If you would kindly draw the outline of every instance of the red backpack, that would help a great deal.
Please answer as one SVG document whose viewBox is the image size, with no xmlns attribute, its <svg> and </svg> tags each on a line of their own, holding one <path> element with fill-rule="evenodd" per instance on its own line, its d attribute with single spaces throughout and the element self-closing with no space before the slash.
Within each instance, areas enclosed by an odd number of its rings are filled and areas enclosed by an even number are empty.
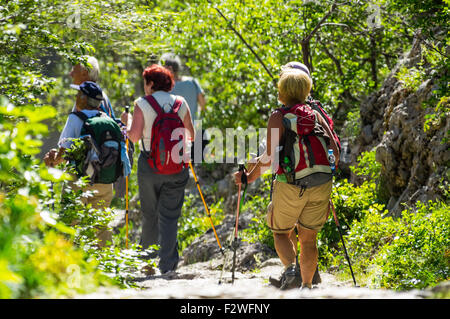
<svg viewBox="0 0 450 319">
<path fill-rule="evenodd" d="M 306 102 L 311 108 L 319 113 L 325 120 L 327 122 L 330 129 L 333 135 L 334 136 L 332 136 L 336 143 L 340 152 L 341 152 L 341 145 L 340 140 L 337 134 L 334 130 L 334 123 L 331 117 L 326 113 L 321 104 L 318 100 L 315 100 L 309 97 L 308 96 L 308 100 Z"/>
<path fill-rule="evenodd" d="M 178 114 L 178 111 L 183 103 L 178 97 L 175 101 L 170 111 L 166 113 L 161 107 L 152 95 L 144 96 L 157 114 L 157 116 L 153 124 L 152 129 L 150 148 L 150 152 L 146 153 L 143 141 L 144 154 L 147 154 L 147 161 L 152 168 L 156 170 L 156 173 L 166 175 L 179 173 L 188 164 L 183 162 L 183 152 L 186 146 L 184 136 L 181 134 L 174 139 L 172 135 L 173 131 L 180 128 L 184 128 L 184 125 Z M 183 146 L 177 154 L 173 149 L 177 145 L 183 142 Z"/>
<path fill-rule="evenodd" d="M 316 118 L 316 114 L 310 106 L 306 104 L 298 104 L 290 108 L 285 107 L 278 109 L 283 115 L 283 125 L 285 130 L 280 143 L 281 148 L 280 155 L 280 164 L 276 174 L 285 174 L 288 183 L 306 187 L 313 186 L 331 178 L 331 170 L 328 158 L 329 137 L 326 135 L 325 131 Z"/>
</svg>

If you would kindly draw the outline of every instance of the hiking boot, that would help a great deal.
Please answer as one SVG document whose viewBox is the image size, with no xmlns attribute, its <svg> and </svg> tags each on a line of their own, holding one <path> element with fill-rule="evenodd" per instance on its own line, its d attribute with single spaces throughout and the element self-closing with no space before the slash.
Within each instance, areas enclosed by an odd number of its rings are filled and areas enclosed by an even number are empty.
<svg viewBox="0 0 450 319">
<path fill-rule="evenodd" d="M 300 290 L 304 291 L 307 290 L 305 291 L 312 290 L 314 288 L 312 284 L 302 284 L 302 285 L 300 289 Z"/>
<path fill-rule="evenodd" d="M 296 267 L 293 265 L 288 267 L 285 271 L 282 276 L 283 278 L 281 282 L 280 290 L 286 290 L 290 289 L 297 288 L 299 287 L 301 283 L 300 274 L 297 270 L 296 272 Z"/>
<path fill-rule="evenodd" d="M 273 286 L 277 288 L 281 288 L 282 283 L 285 279 L 285 272 L 283 272 L 280 277 L 279 279 L 269 277 L 269 283 Z M 313 277 L 312 282 L 313 286 L 321 283 L 321 278 L 317 267 Z M 302 282 L 302 278 L 301 273 L 299 267 L 296 267 L 296 282 L 298 282 L 298 287 L 301 287 Z"/>
<path fill-rule="evenodd" d="M 318 267 L 317 267 L 312 280 L 312 284 L 315 285 L 316 285 L 321 283 L 321 279 L 318 269 Z"/>
<path fill-rule="evenodd" d="M 279 288 L 281 287 L 281 283 L 282 283 L 285 277 L 284 276 L 284 272 L 283 272 L 280 277 L 279 279 L 274 278 L 270 277 L 269 278 L 269 282 L 271 285 L 277 287 L 275 288 Z"/>
</svg>

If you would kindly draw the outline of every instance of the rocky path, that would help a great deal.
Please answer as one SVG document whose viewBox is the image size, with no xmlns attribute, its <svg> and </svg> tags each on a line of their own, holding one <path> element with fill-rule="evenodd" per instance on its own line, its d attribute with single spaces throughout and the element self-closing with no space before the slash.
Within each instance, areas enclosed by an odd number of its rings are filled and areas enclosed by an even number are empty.
<svg viewBox="0 0 450 319">
<path fill-rule="evenodd" d="M 221 271 L 215 270 L 220 260 L 197 263 L 179 267 L 176 272 L 166 275 L 161 275 L 158 271 L 153 275 L 140 278 L 138 282 L 140 289 L 118 289 L 104 288 L 92 294 L 80 296 L 77 298 L 110 299 L 244 299 L 355 299 L 421 299 L 427 297 L 427 293 L 423 291 L 397 292 L 379 289 L 355 288 L 352 282 L 338 282 L 332 274 L 321 273 L 322 282 L 317 288 L 310 290 L 294 290 L 282 291 L 269 285 L 267 279 L 271 276 L 277 276 L 281 273 L 282 267 L 278 259 L 274 258 L 266 261 L 262 264 L 260 270 L 246 273 L 236 272 L 234 284 L 231 284 L 231 272 L 224 271 L 221 285 L 219 283 Z"/>
<path fill-rule="evenodd" d="M 269 276 L 278 278 L 283 268 L 279 259 L 275 257 L 273 253 L 261 253 L 265 250 L 258 245 L 242 242 L 238 250 L 237 265 L 234 284 L 231 283 L 231 253 L 227 252 L 226 270 L 222 273 L 221 269 L 224 261 L 217 249 L 217 244 L 212 232 L 208 232 L 195 240 L 188 249 L 184 251 L 177 270 L 173 273 L 161 275 L 156 268 L 153 274 L 143 275 L 137 279 L 138 288 L 127 289 L 111 288 L 102 288 L 94 293 L 78 296 L 79 299 L 300 299 L 422 299 L 432 296 L 431 291 L 423 291 L 415 290 L 407 292 L 396 292 L 392 290 L 354 287 L 351 280 L 346 282 L 338 281 L 332 274 L 320 272 L 322 283 L 312 290 L 303 290 L 297 289 L 282 291 L 268 284 Z M 234 226 L 234 219 L 228 215 L 224 220 L 221 226 L 217 226 L 217 232 L 222 242 L 225 242 L 226 236 Z M 113 227 L 120 227 L 124 219 L 124 211 L 118 210 Z M 258 259 L 262 261 L 255 267 L 254 263 Z M 195 262 L 195 260 L 209 260 L 205 262 Z M 243 226 L 249 222 L 242 220 Z M 131 213 L 131 218 L 138 218 Z M 248 266 L 253 263 L 253 267 Z"/>
</svg>

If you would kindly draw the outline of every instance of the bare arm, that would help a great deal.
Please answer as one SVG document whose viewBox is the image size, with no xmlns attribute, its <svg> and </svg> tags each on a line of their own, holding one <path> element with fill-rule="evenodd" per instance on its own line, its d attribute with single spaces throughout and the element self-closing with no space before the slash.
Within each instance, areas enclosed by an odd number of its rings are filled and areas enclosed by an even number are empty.
<svg viewBox="0 0 450 319">
<path fill-rule="evenodd" d="M 254 181 L 260 176 L 274 163 L 276 163 L 276 149 L 279 145 L 281 137 L 284 131 L 282 120 L 283 116 L 281 112 L 276 111 L 272 113 L 269 119 L 267 129 L 267 144 L 266 151 L 261 156 L 256 158 L 256 163 L 253 164 L 248 174 L 248 184 Z M 239 172 L 235 174 L 235 180 L 238 185 L 241 179 L 241 173 Z"/>
<path fill-rule="evenodd" d="M 195 139 L 195 131 L 192 119 L 190 110 L 188 106 L 186 108 L 187 110 L 185 115 L 183 119 L 182 120 L 185 127 L 188 131 L 189 137 L 193 142 Z"/>
<path fill-rule="evenodd" d="M 144 116 L 142 111 L 139 106 L 135 102 L 134 108 L 134 112 L 132 116 L 130 114 L 127 119 L 127 115 L 124 111 L 121 116 L 121 120 L 127 127 L 127 133 L 129 140 L 133 142 L 134 143 L 136 143 L 142 138 L 145 121 L 144 123 Z M 128 122 L 131 121 L 131 123 Z"/>
<path fill-rule="evenodd" d="M 205 95 L 201 93 L 199 93 L 197 97 L 198 104 L 200 109 L 200 111 L 205 111 L 205 107 L 206 103 Z"/>
</svg>

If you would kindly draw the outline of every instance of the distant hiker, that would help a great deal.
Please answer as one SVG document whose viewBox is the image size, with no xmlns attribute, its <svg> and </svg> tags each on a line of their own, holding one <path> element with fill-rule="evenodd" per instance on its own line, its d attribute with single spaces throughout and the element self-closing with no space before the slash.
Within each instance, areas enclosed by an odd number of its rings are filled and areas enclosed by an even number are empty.
<svg viewBox="0 0 450 319">
<path fill-rule="evenodd" d="M 64 156 L 73 143 L 73 139 L 80 138 L 87 138 L 83 141 L 89 145 L 89 149 L 81 163 L 74 163 L 77 168 L 78 177 L 90 175 L 90 185 L 83 188 L 84 192 L 89 191 L 93 192 L 93 197 L 82 197 L 83 204 L 90 204 L 97 209 L 109 207 L 113 196 L 113 182 L 121 175 L 126 175 L 131 170 L 124 146 L 123 137 L 119 127 L 116 122 L 104 113 L 98 110 L 100 104 L 103 99 L 102 89 L 95 83 L 88 80 L 78 85 L 71 84 L 71 87 L 78 90 L 75 107 L 75 112 L 70 113 L 59 139 L 59 149 L 52 149 L 44 157 L 45 164 L 52 167 L 61 163 L 65 160 Z M 107 241 L 111 241 L 111 233 L 103 229 L 99 235 L 100 246 L 104 246 Z M 71 183 L 72 188 L 79 189 L 75 184 Z"/>
<path fill-rule="evenodd" d="M 100 78 L 100 69 L 98 61 L 95 57 L 91 56 L 87 56 L 86 59 L 87 64 L 85 65 L 82 63 L 75 64 L 69 74 L 72 79 L 72 84 L 79 85 L 86 81 L 91 81 L 97 83 Z M 120 122 L 115 115 L 114 110 L 108 97 L 104 90 L 102 90 L 103 99 L 99 106 L 99 110 L 105 113 L 112 118 L 121 126 Z M 120 176 L 114 184 L 115 196 L 119 198 L 123 198 L 125 191 L 125 180 L 123 176 Z M 129 147 L 128 156 L 132 165 L 134 150 L 134 145 L 131 143 L 129 143 Z M 75 111 L 75 105 L 74 105 L 72 111 Z"/>
<path fill-rule="evenodd" d="M 317 267 L 318 253 L 316 242 L 318 233 L 323 226 L 327 219 L 332 182 L 332 173 L 328 162 L 327 151 L 330 147 L 338 161 L 339 151 L 328 124 L 318 112 L 313 110 L 305 104 L 306 100 L 311 88 L 312 83 L 307 73 L 300 70 L 290 70 L 282 72 L 278 85 L 278 99 L 285 106 L 275 110 L 271 115 L 268 121 L 267 132 L 267 145 L 265 153 L 256 159 L 256 163 L 247 176 L 248 184 L 254 181 L 271 166 L 276 175 L 273 187 L 272 200 L 268 208 L 267 223 L 274 235 L 275 248 L 280 259 L 285 267 L 282 277 L 282 287 L 289 287 L 295 282 L 295 260 L 298 246 L 291 240 L 291 231 L 298 225 L 299 239 L 301 248 L 300 263 L 303 287 L 311 287 L 313 276 Z M 236 184 L 240 183 L 242 173 L 238 171 L 235 175 Z"/>
<path fill-rule="evenodd" d="M 160 64 L 167 68 L 173 73 L 175 84 L 170 93 L 184 97 L 189 106 L 193 122 L 197 120 L 200 121 L 202 112 L 205 111 L 206 102 L 204 90 L 201 87 L 197 79 L 189 76 L 181 76 L 182 66 L 181 61 L 179 57 L 172 53 L 164 53 L 160 59 Z M 205 131 L 203 128 L 201 133 L 199 131 L 193 144 L 193 148 L 191 153 L 193 161 L 203 161 L 203 152 L 205 147 L 209 142 L 204 135 Z M 201 149 L 201 156 L 195 156 L 195 151 L 200 152 Z M 201 148 L 197 145 L 201 145 Z"/>
<path fill-rule="evenodd" d="M 186 149 L 186 143 L 194 137 L 194 128 L 188 104 L 183 97 L 169 94 L 173 87 L 174 81 L 172 73 L 162 66 L 153 64 L 143 71 L 144 89 L 146 96 L 137 99 L 134 103 L 134 111 L 133 116 L 123 113 L 121 117 L 123 122 L 128 124 L 128 136 L 133 143 L 140 141 L 140 155 L 138 161 L 138 177 L 139 195 L 143 219 L 141 245 L 145 250 L 151 245 L 159 244 L 160 268 L 162 274 L 176 269 L 179 259 L 177 248 L 177 223 L 180 216 L 184 200 L 185 188 L 189 178 L 189 173 L 186 167 L 189 160 L 189 153 Z"/>
</svg>

